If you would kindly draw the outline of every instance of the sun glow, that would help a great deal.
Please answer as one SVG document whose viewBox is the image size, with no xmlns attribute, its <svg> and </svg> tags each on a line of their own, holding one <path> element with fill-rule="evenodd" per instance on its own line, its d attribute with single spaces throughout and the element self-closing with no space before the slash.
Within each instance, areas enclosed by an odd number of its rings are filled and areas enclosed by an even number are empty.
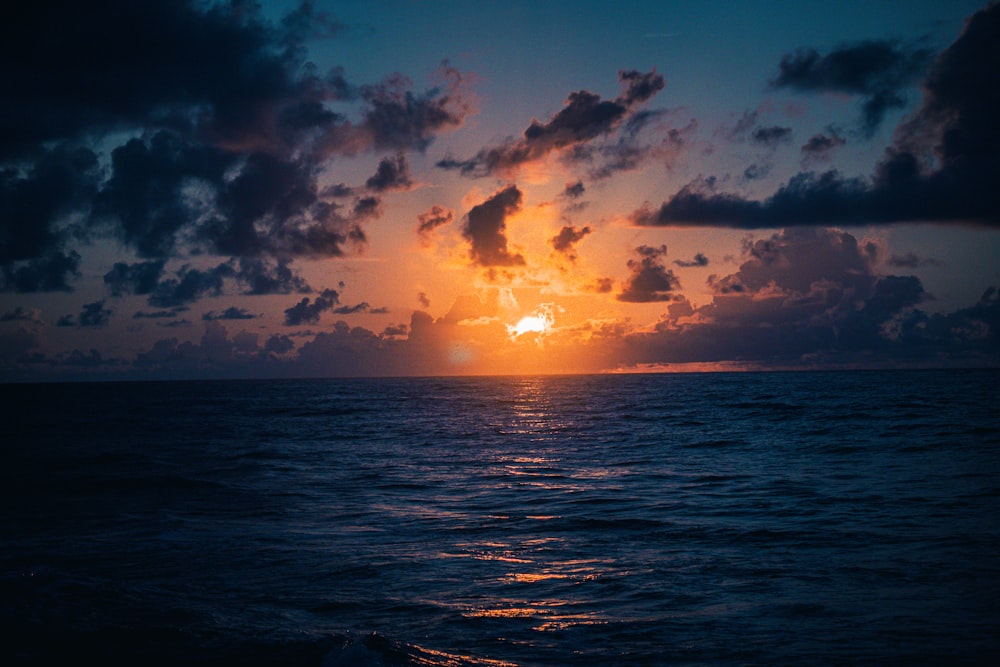
<svg viewBox="0 0 1000 667">
<path fill-rule="evenodd" d="M 507 330 L 511 339 L 516 339 L 525 334 L 531 334 L 546 335 L 552 331 L 554 323 L 554 313 L 557 308 L 554 304 L 548 303 L 543 303 L 530 314 L 521 318 L 515 325 L 507 325 Z"/>
<path fill-rule="evenodd" d="M 550 325 L 543 317 L 537 316 L 524 316 L 512 329 L 512 335 L 516 337 L 529 332 L 543 333 L 549 329 Z"/>
</svg>

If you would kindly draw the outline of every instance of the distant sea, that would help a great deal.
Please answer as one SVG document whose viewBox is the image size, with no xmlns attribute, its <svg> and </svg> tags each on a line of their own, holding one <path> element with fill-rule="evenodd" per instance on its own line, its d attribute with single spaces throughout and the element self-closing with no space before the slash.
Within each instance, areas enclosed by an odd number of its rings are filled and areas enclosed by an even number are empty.
<svg viewBox="0 0 1000 667">
<path fill-rule="evenodd" d="M 486 666 L 739 665 L 996 665 L 1000 650 L 1000 372 L 971 370 L 680 374 L 342 380 L 0 385 L 4 410 L 0 470 L 0 658 L 1 664 Z"/>
</svg>

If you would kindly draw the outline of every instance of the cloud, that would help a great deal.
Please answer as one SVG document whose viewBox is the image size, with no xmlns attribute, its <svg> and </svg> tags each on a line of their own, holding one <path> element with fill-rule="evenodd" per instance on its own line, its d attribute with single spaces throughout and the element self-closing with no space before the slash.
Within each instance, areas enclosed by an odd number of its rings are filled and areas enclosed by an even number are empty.
<svg viewBox="0 0 1000 667">
<path fill-rule="evenodd" d="M 363 129 L 376 149 L 411 149 L 423 152 L 432 141 L 436 132 L 460 126 L 468 115 L 474 112 L 474 101 L 466 91 L 467 85 L 461 73 L 446 61 L 439 68 L 437 74 L 443 83 L 419 95 L 412 92 L 412 81 L 400 75 L 391 76 L 379 84 L 362 87 L 361 96 L 368 104 L 364 114 Z"/>
<path fill-rule="evenodd" d="M 631 259 L 626 263 L 631 273 L 624 286 L 622 292 L 617 295 L 618 301 L 631 302 L 651 302 L 672 300 L 674 296 L 673 292 L 680 288 L 680 282 L 671 270 L 667 269 L 663 266 L 661 258 L 667 254 L 667 247 L 663 245 L 656 247 L 642 245 L 636 248 L 636 253 L 641 257 L 637 260 Z"/>
<path fill-rule="evenodd" d="M 110 271 L 105 274 L 103 278 L 104 283 L 111 295 L 117 297 L 126 294 L 134 294 L 143 295 L 152 293 L 157 287 L 164 269 L 165 261 L 161 260 L 142 262 L 131 264 L 120 262 L 115 263 Z"/>
<path fill-rule="evenodd" d="M 654 120 L 666 116 L 669 112 L 662 110 L 638 112 L 624 123 L 615 140 L 605 142 L 595 147 L 578 147 L 565 157 L 568 162 L 596 162 L 589 174 L 596 179 L 607 179 L 618 173 L 635 170 L 647 162 L 657 160 L 670 168 L 690 143 L 698 128 L 697 120 L 691 119 L 684 127 L 666 127 L 664 122 L 655 127 L 659 132 L 654 139 L 643 140 L 642 130 Z"/>
<path fill-rule="evenodd" d="M 224 263 L 206 271 L 188 266 L 184 266 L 178 270 L 175 277 L 161 280 L 149 294 L 148 299 L 149 305 L 160 308 L 174 308 L 195 302 L 207 294 L 217 296 L 223 294 L 224 280 L 232 276 L 236 273 L 230 264 Z"/>
<path fill-rule="evenodd" d="M 303 293 L 309 293 L 313 291 L 307 281 L 290 268 L 290 260 L 280 259 L 273 264 L 259 258 L 240 258 L 236 279 L 247 287 L 243 294 L 252 295 Z"/>
<path fill-rule="evenodd" d="M 203 145 L 193 145 L 176 134 L 163 131 L 147 139 L 133 139 L 112 151 L 111 175 L 97 197 L 93 219 L 97 228 L 106 228 L 143 257 L 160 258 L 180 253 L 182 240 L 193 249 L 214 254 L 253 257 L 265 255 L 319 257 L 342 256 L 346 245 L 363 241 L 360 223 L 377 211 L 366 199 L 350 213 L 342 212 L 340 205 L 317 195 L 318 166 L 302 160 L 295 161 L 259 152 L 245 155 Z"/>
<path fill-rule="evenodd" d="M 286 354 L 293 346 L 289 338 L 282 336 L 272 336 L 261 348 L 256 333 L 240 332 L 230 338 L 226 329 L 219 321 L 207 321 L 201 339 L 196 342 L 188 341 L 181 342 L 176 338 L 160 339 L 148 350 L 138 354 L 132 364 L 132 372 L 138 377 L 185 377 L 189 378 L 212 377 L 268 377 L 279 374 L 283 369 L 278 365 L 277 355 Z"/>
<path fill-rule="evenodd" d="M 285 310 L 285 325 L 290 326 L 299 326 L 303 324 L 318 324 L 321 314 L 332 309 L 339 303 L 339 293 L 331 289 L 326 289 L 318 296 L 312 300 L 306 297 L 295 305 Z"/>
<path fill-rule="evenodd" d="M 803 164 L 806 165 L 824 162 L 829 160 L 833 152 L 838 148 L 846 144 L 846 140 L 839 135 L 836 130 L 831 128 L 828 132 L 828 134 L 818 133 L 812 136 L 800 149 L 802 156 Z"/>
<path fill-rule="evenodd" d="M 496 193 L 484 202 L 473 207 L 466 216 L 463 228 L 463 236 L 471 242 L 470 254 L 475 264 L 485 267 L 508 266 L 520 266 L 526 263 L 520 254 L 508 252 L 506 233 L 506 218 L 520 209 L 523 193 L 514 185 L 510 185 Z"/>
<path fill-rule="evenodd" d="M 904 107 L 905 101 L 904 90 L 918 81 L 933 54 L 926 49 L 907 47 L 896 41 L 886 40 L 869 40 L 843 45 L 823 55 L 813 49 L 802 49 L 782 57 L 779 67 L 779 73 L 771 82 L 772 88 L 786 88 L 801 92 L 832 92 L 856 95 L 862 98 L 862 126 L 866 133 L 873 134 L 889 110 Z"/>
<path fill-rule="evenodd" d="M 560 253 L 566 257 L 571 261 L 575 261 L 577 257 L 575 249 L 575 245 L 593 231 L 588 225 L 578 229 L 575 225 L 567 225 L 562 227 L 558 234 L 550 239 L 550 243 L 553 247 L 555 251 Z"/>
<path fill-rule="evenodd" d="M 249 312 L 245 309 L 233 306 L 226 309 L 218 314 L 213 311 L 206 312 L 202 317 L 203 321 L 222 320 L 239 320 L 254 319 L 259 316 Z"/>
<path fill-rule="evenodd" d="M 86 7 L 67 6 L 54 10 L 47 5 L 21 8 L 0 32 L 3 53 L 9 61 L 26 52 L 34 55 L 7 84 L 10 97 L 0 128 L 0 153 L 27 152 L 45 141 L 83 138 L 93 134 L 137 127 L 171 127 L 209 140 L 212 144 L 291 154 L 295 149 L 344 150 L 362 145 L 397 148 L 426 147 L 438 130 L 459 124 L 470 111 L 458 72 L 444 64 L 439 74 L 444 83 L 420 95 L 410 92 L 407 80 L 397 77 L 373 86 L 351 86 L 338 68 L 322 74 L 305 62 L 303 43 L 320 33 L 331 39 L 343 32 L 343 24 L 303 3 L 277 24 L 268 21 L 253 3 L 203 3 L 192 0 L 151 0 L 139 6 L 120 2 L 92 3 Z M 356 128 L 323 105 L 328 101 L 364 101 L 362 121 Z"/>
<path fill-rule="evenodd" d="M 186 307 L 178 307 L 167 310 L 153 311 L 138 311 L 133 314 L 133 319 L 168 319 L 177 317 L 179 314 L 188 310 Z"/>
<path fill-rule="evenodd" d="M 105 308 L 105 301 L 101 300 L 95 302 L 84 304 L 81 312 L 77 318 L 71 315 L 65 315 L 57 320 L 56 326 L 63 327 L 89 327 L 94 328 L 103 327 L 108 324 L 113 313 L 111 309 Z"/>
<path fill-rule="evenodd" d="M 907 346 L 892 330 L 915 317 L 916 307 L 929 296 L 915 276 L 878 275 L 875 270 L 879 252 L 873 243 L 856 239 L 852 234 L 834 229 L 793 228 L 763 239 L 749 240 L 744 247 L 742 264 L 734 274 L 709 278 L 715 294 L 711 302 L 696 308 L 684 300 L 673 303 L 654 333 L 630 335 L 625 342 L 625 354 L 634 362 L 679 362 L 741 360 L 765 363 L 811 363 L 856 360 L 881 354 L 886 359 L 908 355 Z"/>
<path fill-rule="evenodd" d="M 13 310 L 0 314 L 0 322 L 23 322 L 35 325 L 39 325 L 43 323 L 40 310 L 36 308 L 27 309 L 19 306 Z"/>
<path fill-rule="evenodd" d="M 305 280 L 291 269 L 289 260 L 278 260 L 273 262 L 259 258 L 235 258 L 209 269 L 199 269 L 184 265 L 172 277 L 163 278 L 165 260 L 156 260 L 131 264 L 119 262 L 104 277 L 105 285 L 113 296 L 122 296 L 126 294 L 148 295 L 148 303 L 155 307 L 176 309 L 199 300 L 206 295 L 217 296 L 222 294 L 227 280 L 233 279 L 244 286 L 243 294 L 252 296 L 273 294 L 310 293 L 312 289 Z"/>
<path fill-rule="evenodd" d="M 266 340 L 264 347 L 264 352 L 277 355 L 282 355 L 286 354 L 294 349 L 294 343 L 288 336 L 282 335 L 272 335 Z"/>
<path fill-rule="evenodd" d="M 689 261 L 677 259 L 673 263 L 678 266 L 683 268 L 698 267 L 703 267 L 709 264 L 708 258 L 703 253 L 699 252 L 695 254 L 693 259 Z"/>
<path fill-rule="evenodd" d="M 80 255 L 73 250 L 66 252 L 56 251 L 51 254 L 21 263 L 3 265 L 0 286 L 1 291 L 14 291 L 22 293 L 56 291 L 72 291 L 68 278 L 79 276 Z"/>
<path fill-rule="evenodd" d="M 409 166 L 404 154 L 398 152 L 393 158 L 385 158 L 380 161 L 375 174 L 366 181 L 366 188 L 376 192 L 382 192 L 396 190 L 409 190 L 413 185 L 409 171 Z"/>
<path fill-rule="evenodd" d="M 871 179 L 847 178 L 835 171 L 798 173 L 765 200 L 750 200 L 740 195 L 716 192 L 713 179 L 694 180 L 655 210 L 644 205 L 630 217 L 638 225 L 713 225 L 746 229 L 817 224 L 881 224 L 917 221 L 1000 225 L 1000 126 L 993 120 L 1000 116 L 1000 94 L 995 92 L 994 74 L 1000 66 L 1000 4 L 993 4 L 969 18 L 960 37 L 935 59 L 924 82 L 924 100 L 918 111 L 897 129 L 897 140 L 889 147 Z"/>
<path fill-rule="evenodd" d="M 352 84 L 337 66 L 323 73 L 306 59 L 305 41 L 320 35 L 334 40 L 349 28 L 305 1 L 280 21 L 270 21 L 254 3 L 205 3 L 194 0 L 151 0 L 140 5 L 111 1 L 54 7 L 44 3 L 19 8 L 0 24 L 0 56 L 19 65 L 5 81 L 5 103 L 0 111 L 0 273 L 0 290 L 24 292 L 70 290 L 81 260 L 72 244 L 112 235 L 144 259 L 157 260 L 201 254 L 288 259 L 341 256 L 365 243 L 363 224 L 381 214 L 377 199 L 360 198 L 351 209 L 336 201 L 343 191 L 319 188 L 317 178 L 331 158 L 372 150 L 425 150 L 439 133 L 459 126 L 475 108 L 462 74 L 443 62 L 430 89 L 415 92 L 410 81 L 397 76 L 371 86 Z M 406 182 L 405 159 L 400 152 L 390 166 L 397 170 L 391 184 L 380 171 L 371 186 L 396 189 Z M 89 147 L 106 145 L 111 160 L 107 164 Z M 350 118 L 330 108 L 334 103 L 353 112 Z"/>
<path fill-rule="evenodd" d="M 357 220 L 365 220 L 377 218 L 381 216 L 381 200 L 377 197 L 368 196 L 359 198 L 355 201 L 352 213 Z"/>
<path fill-rule="evenodd" d="M 418 215 L 417 219 L 418 223 L 417 233 L 424 239 L 429 238 L 433 231 L 442 225 L 449 224 L 454 218 L 454 211 L 443 206 L 435 205 L 428 210 Z"/>
<path fill-rule="evenodd" d="M 407 336 L 409 332 L 409 326 L 404 323 L 399 323 L 401 324 L 387 326 L 383 331 L 381 335 L 383 337 L 400 337 Z"/>
<path fill-rule="evenodd" d="M 534 118 L 518 140 L 512 138 L 498 146 L 481 150 L 472 158 L 465 160 L 445 159 L 438 162 L 437 167 L 459 170 L 463 175 L 479 176 L 508 174 L 527 164 L 541 160 L 555 152 L 571 150 L 615 130 L 627 119 L 637 105 L 644 103 L 665 86 L 663 76 L 654 71 L 643 73 L 632 70 L 619 72 L 619 81 L 622 87 L 622 94 L 610 100 L 602 100 L 600 96 L 585 90 L 570 93 L 561 110 L 544 124 Z"/>
<path fill-rule="evenodd" d="M 367 302 L 363 302 L 353 305 L 346 305 L 334 308 L 331 312 L 335 314 L 348 315 L 363 312 L 374 312 L 373 310 Z"/>
<path fill-rule="evenodd" d="M 792 129 L 788 127 L 773 126 L 756 128 L 751 135 L 751 140 L 756 144 L 765 146 L 769 148 L 773 148 L 782 143 L 785 143 L 791 140 L 792 133 Z"/>
<path fill-rule="evenodd" d="M 572 183 L 567 183 L 561 196 L 567 199 L 575 200 L 583 196 L 585 192 L 585 187 L 583 181 L 577 181 Z"/>
<path fill-rule="evenodd" d="M 97 189 L 100 172 L 97 155 L 92 150 L 59 144 L 49 148 L 39 146 L 31 163 L 16 161 L 5 164 L 0 156 L 0 242 L 0 290 L 21 292 L 70 291 L 69 279 L 78 275 L 79 254 L 66 247 L 72 237 L 70 227 L 81 222 Z M 0 110 L 0 135 L 5 127 Z M 16 105 L 12 99 L 3 109 Z"/>
</svg>

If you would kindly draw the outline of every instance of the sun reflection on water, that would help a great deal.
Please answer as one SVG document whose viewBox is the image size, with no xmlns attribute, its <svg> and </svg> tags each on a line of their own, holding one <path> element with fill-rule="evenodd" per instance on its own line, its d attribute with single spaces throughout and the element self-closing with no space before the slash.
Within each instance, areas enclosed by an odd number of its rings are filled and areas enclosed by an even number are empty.
<svg viewBox="0 0 1000 667">
<path fill-rule="evenodd" d="M 521 541 L 517 546 L 495 542 L 469 543 L 465 545 L 468 557 L 502 563 L 509 566 L 491 582 L 485 582 L 479 593 L 484 595 L 479 601 L 464 608 L 461 613 L 466 618 L 487 619 L 530 620 L 530 630 L 536 632 L 553 632 L 580 625 L 602 624 L 608 622 L 600 611 L 581 608 L 580 604 L 557 594 L 561 587 L 590 584 L 615 571 L 614 561 L 604 559 L 553 559 L 553 552 L 564 546 L 562 539 L 549 535 Z"/>
</svg>

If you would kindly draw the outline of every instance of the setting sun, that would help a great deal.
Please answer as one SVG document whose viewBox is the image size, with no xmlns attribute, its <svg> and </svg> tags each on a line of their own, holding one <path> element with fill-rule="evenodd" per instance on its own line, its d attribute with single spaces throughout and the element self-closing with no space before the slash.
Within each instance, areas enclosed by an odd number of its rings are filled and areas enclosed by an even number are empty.
<svg viewBox="0 0 1000 667">
<path fill-rule="evenodd" d="M 516 337 L 525 333 L 534 332 L 541 333 L 547 331 L 550 325 L 543 317 L 535 316 L 525 316 L 512 329 L 512 335 Z"/>
</svg>

